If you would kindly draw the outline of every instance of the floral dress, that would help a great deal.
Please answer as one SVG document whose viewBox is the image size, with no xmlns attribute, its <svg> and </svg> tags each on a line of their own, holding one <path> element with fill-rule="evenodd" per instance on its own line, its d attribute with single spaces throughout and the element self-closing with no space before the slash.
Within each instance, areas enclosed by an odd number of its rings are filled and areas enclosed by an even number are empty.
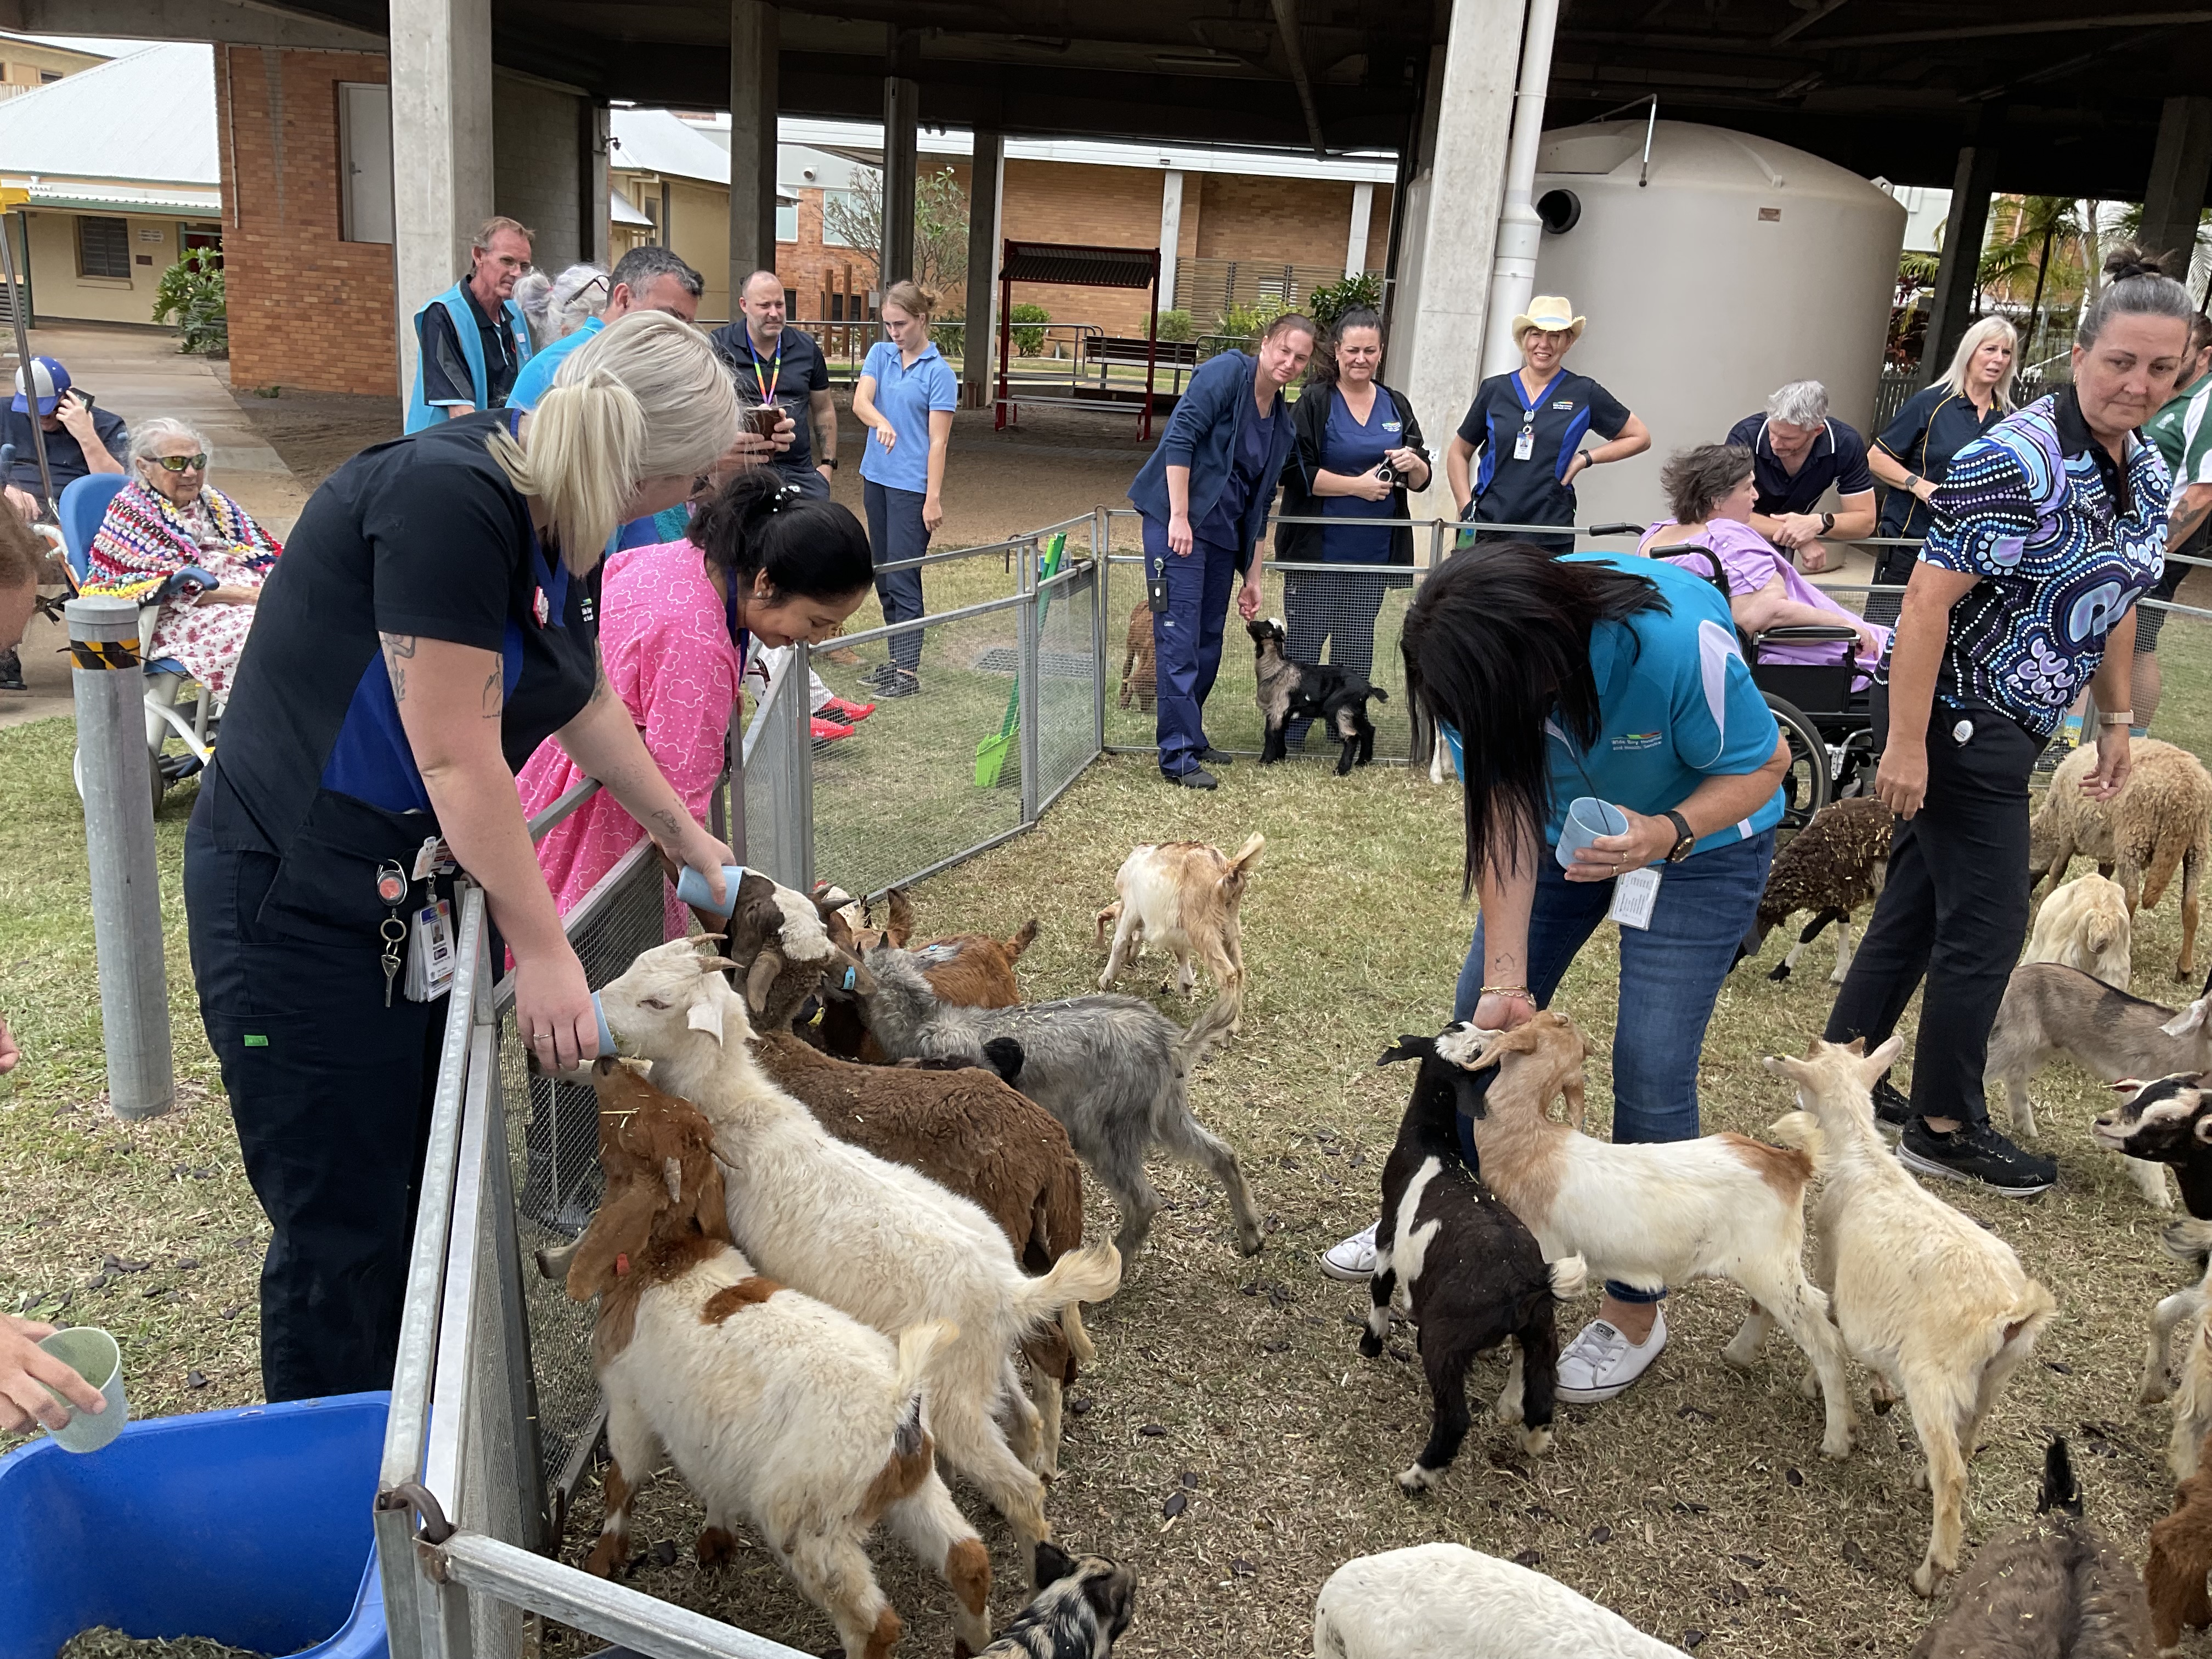
<svg viewBox="0 0 2212 1659">
<path fill-rule="evenodd" d="M 143 654 L 148 661 L 174 660 L 209 694 L 218 709 L 225 703 L 256 613 L 254 605 L 209 602 L 201 596 L 210 586 L 259 589 L 282 547 L 229 497 L 208 487 L 186 507 L 179 508 L 141 481 L 134 480 L 111 501 L 90 551 L 84 592 L 149 601 L 184 570 L 195 569 L 215 578 L 211 584 L 191 577 L 162 604 Z"/>
</svg>

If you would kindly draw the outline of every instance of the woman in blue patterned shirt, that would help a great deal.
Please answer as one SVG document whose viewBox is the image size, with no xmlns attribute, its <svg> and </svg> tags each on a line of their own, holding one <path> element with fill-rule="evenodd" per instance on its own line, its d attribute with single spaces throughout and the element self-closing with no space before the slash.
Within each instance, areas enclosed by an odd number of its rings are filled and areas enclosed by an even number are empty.
<svg viewBox="0 0 2212 1659">
<path fill-rule="evenodd" d="M 1909 1103 L 1886 1080 L 1876 1088 L 1878 1115 L 1904 1130 L 1899 1157 L 1911 1168 L 2027 1197 L 2053 1184 L 2055 1163 L 2022 1152 L 1990 1125 L 1981 1084 L 1988 1037 L 2028 922 L 2028 782 L 2033 762 L 2083 687 L 2092 685 L 2100 713 L 2097 763 L 2081 786 L 2090 797 L 2106 799 L 2123 786 L 2129 772 L 2129 680 L 2136 600 L 2160 577 L 2171 488 L 2160 453 L 2136 429 L 2166 402 L 2187 356 L 2192 301 L 2155 260 L 2123 246 L 2106 262 L 2109 284 L 2084 313 L 2072 353 L 2073 384 L 2009 416 L 1957 453 L 1934 501 L 1936 514 L 1908 585 L 1887 666 L 1887 737 L 1875 787 L 1898 816 L 1887 884 L 1827 1024 L 1829 1041 L 1886 1041 L 1924 973 L 1926 982 Z"/>
</svg>

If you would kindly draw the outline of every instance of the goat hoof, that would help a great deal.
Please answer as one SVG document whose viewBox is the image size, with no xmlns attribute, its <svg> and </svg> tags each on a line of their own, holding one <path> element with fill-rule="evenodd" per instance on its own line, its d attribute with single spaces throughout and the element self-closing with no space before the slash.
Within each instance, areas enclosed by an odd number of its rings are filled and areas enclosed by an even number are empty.
<svg viewBox="0 0 2212 1659">
<path fill-rule="evenodd" d="M 1923 1562 L 1911 1576 L 1910 1583 L 1915 1593 L 1924 1599 L 1932 1599 L 1947 1574 L 1935 1569 L 1930 1564 Z"/>
<path fill-rule="evenodd" d="M 1771 982 L 1783 982 L 1790 977 L 1792 970 L 1786 963 L 1777 965 L 1766 976 Z"/>
<path fill-rule="evenodd" d="M 1256 1255 L 1262 1251 L 1264 1240 L 1256 1231 L 1248 1235 L 1239 1235 L 1237 1247 L 1240 1254 L 1248 1257 Z"/>
<path fill-rule="evenodd" d="M 728 1531 L 717 1526 L 703 1529 L 697 1536 L 695 1546 L 697 1560 L 702 1566 L 720 1565 L 732 1559 L 735 1553 L 735 1540 Z"/>
<path fill-rule="evenodd" d="M 1832 1460 L 1841 1461 L 1848 1459 L 1853 1449 L 1853 1438 L 1848 1432 L 1838 1437 L 1824 1438 L 1820 1448 L 1822 1456 Z"/>
<path fill-rule="evenodd" d="M 1358 1341 L 1358 1350 L 1362 1358 L 1370 1359 L 1378 1358 L 1382 1351 L 1382 1342 L 1381 1338 L 1370 1330 L 1364 1332 Z"/>
<path fill-rule="evenodd" d="M 2171 1397 L 2172 1390 L 2170 1382 L 2161 1382 L 2154 1383 L 2147 1383 L 2139 1394 L 2138 1404 L 2142 1407 L 2155 1407 Z"/>
<path fill-rule="evenodd" d="M 1443 1472 L 1428 1470 L 1417 1464 L 1398 1474 L 1396 1482 L 1402 1492 L 1409 1496 L 1419 1496 L 1437 1484 Z"/>
<path fill-rule="evenodd" d="M 1550 1451 L 1553 1441 L 1553 1432 L 1548 1427 L 1524 1430 L 1521 1437 L 1522 1449 L 1526 1455 L 1532 1456 L 1544 1455 Z"/>
<path fill-rule="evenodd" d="M 627 1560 L 627 1540 L 604 1534 L 586 1559 L 584 1570 L 592 1577 L 611 1580 L 619 1576 Z"/>
</svg>

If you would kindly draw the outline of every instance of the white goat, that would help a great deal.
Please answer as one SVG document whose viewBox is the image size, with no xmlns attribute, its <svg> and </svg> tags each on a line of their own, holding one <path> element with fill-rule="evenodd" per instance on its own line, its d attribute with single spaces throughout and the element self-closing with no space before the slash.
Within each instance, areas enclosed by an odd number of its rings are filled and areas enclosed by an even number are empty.
<svg viewBox="0 0 2212 1659">
<path fill-rule="evenodd" d="M 2129 988 L 2131 974 L 2131 921 L 2125 890 L 2116 881 L 2092 872 L 2060 884 L 2045 899 L 2034 921 L 2023 963 L 2053 963 L 2076 969 L 2123 992 Z"/>
<path fill-rule="evenodd" d="M 1128 856 L 1115 876 L 1116 902 L 1098 912 L 1097 932 L 1102 938 L 1109 922 L 1115 926 L 1112 944 L 1097 988 L 1105 992 L 1146 945 L 1169 952 L 1178 964 L 1176 988 L 1186 1000 L 1194 994 L 1194 956 L 1212 975 L 1218 994 L 1236 997 L 1240 1017 L 1243 985 L 1240 912 L 1244 890 L 1267 843 L 1256 832 L 1231 857 L 1207 843 L 1189 842 L 1139 845 Z"/>
<path fill-rule="evenodd" d="M 1315 1659 L 1686 1659 L 1683 1650 L 1639 1632 L 1621 1617 L 1543 1574 L 1453 1542 L 1436 1542 L 1358 1558 L 1340 1566 L 1326 1581 L 1316 1601 L 1313 1642 Z"/>
<path fill-rule="evenodd" d="M 1034 1407 L 1007 1382 L 1009 1349 L 1076 1302 L 1104 1300 L 1119 1288 L 1119 1255 L 1109 1246 L 1069 1252 L 1042 1279 L 1024 1274 L 1003 1232 L 980 1207 L 915 1172 L 835 1139 L 802 1104 L 767 1080 L 751 1057 L 744 1001 L 715 969 L 725 965 L 679 939 L 647 951 L 600 994 L 604 1013 L 621 1048 L 653 1061 L 655 1084 L 696 1103 L 714 1127 L 714 1154 L 725 1167 L 731 1231 L 761 1271 L 890 1334 L 928 1319 L 950 1319 L 961 1332 L 933 1367 L 932 1425 L 941 1455 L 1006 1516 L 1034 1567 L 1034 1547 L 1049 1535 L 1042 1479 L 1017 1456 L 993 1415 L 1002 1395 L 1024 1419 L 1025 1437 L 1041 1442 Z"/>
<path fill-rule="evenodd" d="M 1548 1011 L 1501 1036 L 1489 1038 L 1456 1024 L 1437 1038 L 1434 1054 L 1458 1067 L 1462 1108 L 1472 1120 L 1483 1180 L 1534 1232 L 1547 1261 L 1583 1255 L 1591 1276 L 1652 1290 L 1701 1278 L 1732 1279 L 1753 1298 L 1753 1310 L 1723 1357 L 1737 1366 L 1752 1364 L 1771 1322 L 1779 1323 L 1812 1360 L 1826 1399 L 1823 1455 L 1839 1459 L 1850 1455 L 1853 1429 L 1841 1343 L 1828 1319 L 1826 1296 L 1807 1280 L 1801 1263 L 1803 1194 L 1812 1170 L 1805 1153 L 1726 1133 L 1674 1143 L 1618 1145 L 1597 1140 L 1547 1116 L 1552 1099 L 1565 1094 L 1573 1110 L 1580 1102 L 1587 1041 L 1570 1019 Z M 1476 1088 L 1473 1073 L 1495 1064 L 1501 1071 L 1486 1096 Z"/>
<path fill-rule="evenodd" d="M 1802 1109 L 1774 1125 L 1774 1132 L 1808 1148 L 1824 1180 L 1816 1208 L 1814 1275 L 1831 1293 L 1831 1307 L 1850 1351 L 1879 1376 L 1878 1395 L 1905 1399 L 1926 1455 L 1934 1522 L 1923 1560 L 1911 1577 L 1914 1589 L 1927 1597 L 1958 1567 L 1967 1468 L 1983 1423 L 2009 1376 L 2027 1357 L 2056 1307 L 2049 1291 L 2027 1275 L 2009 1245 L 1922 1188 L 1893 1156 L 1875 1127 L 1870 1091 L 1903 1047 L 1894 1036 L 1869 1055 L 1860 1041 L 1848 1047 L 1816 1042 L 1808 1060 L 1769 1056 L 1767 1069 L 1794 1082 Z"/>
</svg>

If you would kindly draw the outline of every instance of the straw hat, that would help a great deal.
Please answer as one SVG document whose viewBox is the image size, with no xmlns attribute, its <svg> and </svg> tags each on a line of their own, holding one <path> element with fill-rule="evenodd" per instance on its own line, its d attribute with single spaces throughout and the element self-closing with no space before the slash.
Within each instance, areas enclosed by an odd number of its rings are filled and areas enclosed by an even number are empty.
<svg viewBox="0 0 2212 1659">
<path fill-rule="evenodd" d="M 1584 328 L 1586 318 L 1573 314 L 1571 304 L 1565 296 L 1538 296 L 1532 298 L 1528 312 L 1514 316 L 1511 324 L 1512 337 L 1517 344 L 1528 331 L 1568 331 L 1573 340 L 1578 340 Z"/>
</svg>

